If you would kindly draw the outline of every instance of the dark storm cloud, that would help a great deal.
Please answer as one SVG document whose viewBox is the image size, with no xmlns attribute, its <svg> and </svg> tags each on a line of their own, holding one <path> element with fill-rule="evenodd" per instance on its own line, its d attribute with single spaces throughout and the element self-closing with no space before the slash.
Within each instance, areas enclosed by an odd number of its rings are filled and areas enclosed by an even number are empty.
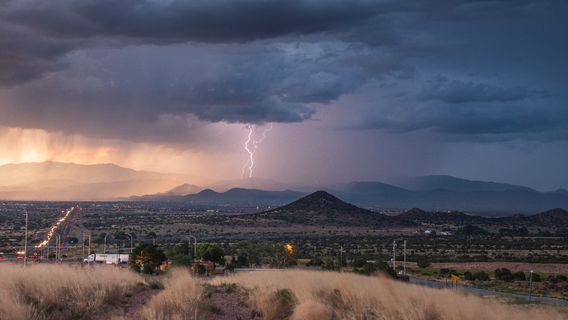
<svg viewBox="0 0 568 320">
<path fill-rule="evenodd" d="M 394 1 L 292 0 L 288 1 L 234 0 L 189 1 L 173 0 L 85 0 L 67 1 L 11 0 L 0 3 L 0 124 L 137 140 L 184 140 L 191 129 L 186 118 L 194 117 L 211 122 L 258 123 L 273 122 L 300 122 L 312 118 L 318 108 L 350 95 L 366 94 L 362 88 L 371 82 L 376 83 L 374 90 L 390 99 L 343 106 L 352 110 L 352 118 L 363 118 L 353 127 L 383 129 L 398 132 L 430 130 L 449 135 L 541 135 L 548 131 L 564 138 L 566 97 L 558 84 L 567 81 L 560 56 L 568 50 L 561 40 L 564 2 L 552 0 L 485 1 L 481 0 Z M 349 119 L 335 119 L 339 124 Z"/>
<path fill-rule="evenodd" d="M 2 72 L 0 84 L 26 81 L 59 67 L 57 58 L 74 49 L 103 45 L 158 44 L 162 45 L 192 41 L 209 43 L 244 42 L 286 36 L 311 34 L 337 30 L 350 25 L 360 23 L 384 11 L 384 1 L 342 1 L 338 0 L 324 1 L 308 1 L 304 0 L 276 1 L 245 0 L 241 1 L 216 0 L 208 1 L 175 1 L 129 0 L 120 1 L 102 0 L 55 1 L 12 0 L 0 4 L 0 40 L 0 68 Z"/>
<path fill-rule="evenodd" d="M 306 34 L 327 31 L 375 16 L 383 10 L 386 1 L 364 0 L 349 1 L 333 0 L 300 0 L 278 1 L 246 0 L 237 1 L 221 0 L 197 1 L 167 0 L 162 1 L 142 0 L 89 0 L 67 1 L 63 0 L 43 1 L 9 1 L 2 11 L 1 16 L 9 21 L 34 28 L 40 32 L 51 36 L 79 38 L 107 36 L 118 36 L 143 39 L 153 42 L 188 40 L 208 42 L 247 41 L 270 38 L 293 34 Z"/>
<path fill-rule="evenodd" d="M 519 86 L 507 88 L 483 83 L 476 83 L 472 81 L 450 80 L 444 77 L 438 77 L 435 79 L 427 82 L 422 91 L 418 94 L 418 98 L 422 100 L 434 100 L 457 104 L 461 103 L 476 102 L 497 102 L 516 101 L 525 99 L 528 94 L 527 89 Z"/>
</svg>

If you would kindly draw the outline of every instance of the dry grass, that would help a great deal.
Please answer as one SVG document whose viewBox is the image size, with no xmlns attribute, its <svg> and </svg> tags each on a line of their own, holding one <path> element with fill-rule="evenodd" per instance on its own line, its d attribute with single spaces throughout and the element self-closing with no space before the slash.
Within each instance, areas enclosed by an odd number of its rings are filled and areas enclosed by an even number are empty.
<svg viewBox="0 0 568 320">
<path fill-rule="evenodd" d="M 276 291 L 286 289 L 293 295 L 294 304 L 291 319 L 313 320 L 338 319 L 364 319 L 439 320 L 454 319 L 465 320 L 492 319 L 545 320 L 566 319 L 567 315 L 552 311 L 524 308 L 503 304 L 474 296 L 467 296 L 453 291 L 432 289 L 398 282 L 383 278 L 367 277 L 351 274 L 341 274 L 329 272 L 291 271 L 273 271 L 238 274 L 229 278 L 213 279 L 213 283 L 235 283 L 252 289 L 252 301 L 267 320 L 283 318 L 279 310 L 282 308 L 282 302 L 274 299 Z"/>
<path fill-rule="evenodd" d="M 340 319 L 367 320 L 378 319 L 401 320 L 474 320 L 482 319 L 555 320 L 568 319 L 567 311 L 505 304 L 448 290 L 437 290 L 403 283 L 379 277 L 368 277 L 344 273 L 291 270 L 244 273 L 225 278 L 216 278 L 207 282 L 192 277 L 187 270 L 173 269 L 162 281 L 164 289 L 155 295 L 133 318 L 146 320 L 233 319 L 234 315 L 229 312 L 213 312 L 207 309 L 207 303 L 215 302 L 215 292 L 225 292 L 224 297 L 242 298 L 243 310 L 252 316 L 260 314 L 264 320 L 330 320 Z M 112 307 L 119 305 L 134 291 L 143 280 L 131 271 L 114 268 L 77 268 L 61 265 L 39 265 L 26 268 L 13 265 L 0 265 L 0 319 L 101 319 L 107 319 Z M 237 286 L 220 287 L 224 284 L 237 284 Z"/>
<path fill-rule="evenodd" d="M 140 315 L 141 319 L 150 320 L 174 320 L 195 319 L 198 306 L 202 291 L 202 286 L 199 280 L 191 276 L 188 270 L 184 269 L 173 269 L 167 276 L 163 283 L 165 289 L 152 298 L 142 311 Z"/>
<path fill-rule="evenodd" d="M 110 307 L 119 303 L 139 285 L 143 280 L 130 271 L 113 268 L 79 268 L 63 265 L 31 265 L 26 268 L 18 265 L 5 264 L 0 266 L 0 319 L 11 319 L 15 320 L 24 319 L 48 320 L 55 319 L 91 319 Z"/>
</svg>

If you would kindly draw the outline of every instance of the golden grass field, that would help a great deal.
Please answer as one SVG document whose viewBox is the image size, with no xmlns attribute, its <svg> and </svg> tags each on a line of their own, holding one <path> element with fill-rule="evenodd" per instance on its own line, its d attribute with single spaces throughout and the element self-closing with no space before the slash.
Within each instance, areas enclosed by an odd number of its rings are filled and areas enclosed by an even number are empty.
<svg viewBox="0 0 568 320">
<path fill-rule="evenodd" d="M 115 268 L 87 268 L 73 267 L 66 265 L 31 265 L 25 268 L 20 265 L 2 264 L 0 268 L 0 319 L 20 320 L 29 319 L 86 319 L 91 318 L 105 308 L 109 308 L 117 304 L 135 290 L 138 284 L 144 281 L 139 276 L 132 272 Z"/>
<path fill-rule="evenodd" d="M 369 277 L 346 273 L 292 270 L 254 272 L 210 279 L 193 278 L 186 269 L 172 270 L 165 275 L 157 277 L 143 278 L 128 270 L 112 267 L 83 268 L 60 265 L 36 265 L 25 268 L 13 265 L 0 265 L 0 319 L 143 319 L 147 320 L 218 319 L 261 319 L 322 320 L 331 319 L 466 320 L 518 319 L 523 320 L 553 320 L 568 319 L 568 310 L 534 305 L 512 305 L 474 296 L 468 296 L 449 290 L 439 290 L 411 285 L 379 277 Z M 140 292 L 147 294 L 134 313 L 121 313 L 114 312 L 120 304 L 142 296 Z M 153 290 L 148 284 L 152 281 L 161 281 L 163 290 Z"/>
</svg>

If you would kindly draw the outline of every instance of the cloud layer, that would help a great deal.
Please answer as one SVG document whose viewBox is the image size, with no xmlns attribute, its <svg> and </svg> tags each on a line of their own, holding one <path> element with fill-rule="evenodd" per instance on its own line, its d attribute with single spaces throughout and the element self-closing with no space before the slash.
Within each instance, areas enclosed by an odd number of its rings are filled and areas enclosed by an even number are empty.
<svg viewBox="0 0 568 320">
<path fill-rule="evenodd" d="M 98 137 L 166 143 L 198 143 L 204 139 L 197 129 L 209 122 L 249 123 L 300 122 L 316 118 L 329 104 L 340 104 L 346 111 L 339 117 L 331 120 L 336 126 L 404 133 L 412 131 L 427 130 L 455 139 L 484 141 L 530 139 L 568 139 L 568 95 L 561 84 L 568 81 L 564 58 L 568 53 L 563 12 L 568 6 L 565 2 L 553 0 L 541 1 L 393 1 L 293 0 L 289 1 L 231 0 L 193 1 L 165 0 L 86 0 L 68 1 L 8 0 L 0 5 L 0 126 L 34 128 Z"/>
</svg>

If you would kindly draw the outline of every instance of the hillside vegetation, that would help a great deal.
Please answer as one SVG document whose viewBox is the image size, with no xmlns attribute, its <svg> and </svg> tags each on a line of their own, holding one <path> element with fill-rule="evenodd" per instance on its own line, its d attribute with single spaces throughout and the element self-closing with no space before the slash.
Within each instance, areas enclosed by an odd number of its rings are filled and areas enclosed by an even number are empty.
<svg viewBox="0 0 568 320">
<path fill-rule="evenodd" d="M 467 296 L 451 290 L 439 290 L 411 285 L 381 277 L 369 277 L 346 273 L 290 270 L 242 273 L 231 276 L 208 279 L 192 277 L 187 269 L 174 269 L 164 276 L 147 278 L 149 285 L 140 277 L 131 271 L 114 267 L 76 268 L 67 266 L 41 265 L 24 268 L 12 265 L 0 265 L 0 319 L 59 319 L 143 319 L 147 320 L 192 319 L 200 320 L 211 319 L 321 320 L 344 319 L 441 320 L 449 319 L 472 320 L 484 319 L 553 320 L 567 319 L 566 310 L 534 306 L 509 305 L 473 296 Z M 137 305 L 130 312 L 123 312 L 124 304 Z M 134 298 L 142 301 L 133 303 Z"/>
<path fill-rule="evenodd" d="M 117 268 L 83 268 L 64 265 L 31 265 L 25 268 L 20 265 L 2 264 L 0 268 L 0 319 L 21 320 L 34 319 L 38 320 L 49 319 L 90 319 L 118 305 L 127 297 L 143 286 L 143 280 L 135 273 Z"/>
</svg>

